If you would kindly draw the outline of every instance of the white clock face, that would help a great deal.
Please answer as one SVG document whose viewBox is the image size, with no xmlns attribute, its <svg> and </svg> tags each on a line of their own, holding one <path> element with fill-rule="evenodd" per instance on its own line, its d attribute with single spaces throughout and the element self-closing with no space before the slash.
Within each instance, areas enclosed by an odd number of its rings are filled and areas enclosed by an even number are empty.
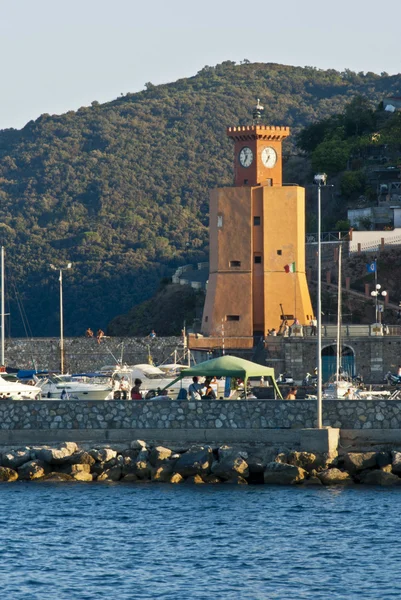
<svg viewBox="0 0 401 600">
<path fill-rule="evenodd" d="M 266 147 L 262 150 L 261 157 L 262 161 L 265 167 L 270 168 L 274 167 L 277 161 L 277 155 L 275 150 L 271 147 Z"/>
<path fill-rule="evenodd" d="M 240 164 L 244 167 L 248 167 L 252 164 L 253 160 L 253 153 L 250 147 L 243 147 L 239 153 L 239 160 Z"/>
</svg>

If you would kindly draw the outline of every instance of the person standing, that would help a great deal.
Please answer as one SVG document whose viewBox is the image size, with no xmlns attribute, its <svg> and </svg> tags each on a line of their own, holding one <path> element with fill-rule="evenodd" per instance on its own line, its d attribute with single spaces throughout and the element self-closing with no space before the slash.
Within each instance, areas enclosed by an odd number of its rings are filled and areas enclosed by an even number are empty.
<svg viewBox="0 0 401 600">
<path fill-rule="evenodd" d="M 283 331 L 283 337 L 289 337 L 290 333 L 290 327 L 287 320 L 285 322 L 284 320 Z"/>
<path fill-rule="evenodd" d="M 120 385 L 121 399 L 126 400 L 128 399 L 128 395 L 129 391 L 130 388 L 128 379 L 124 376 L 123 376 L 121 380 Z"/>
<path fill-rule="evenodd" d="M 316 336 L 317 334 L 317 320 L 316 318 L 312 318 L 310 322 L 311 330 L 311 334 L 312 336 Z"/>
<path fill-rule="evenodd" d="M 188 392 L 191 400 L 200 400 L 201 398 L 201 391 L 204 386 L 202 386 L 204 385 L 199 383 L 199 379 L 197 376 L 193 376 L 193 381 L 188 388 Z"/>
<path fill-rule="evenodd" d="M 98 344 L 100 344 L 102 339 L 103 338 L 105 334 L 104 333 L 100 328 L 97 332 L 97 340 Z"/>
<path fill-rule="evenodd" d="M 140 391 L 140 387 L 142 383 L 142 381 L 141 380 L 137 378 L 134 382 L 134 385 L 131 390 L 131 399 L 136 400 L 142 399 L 142 395 Z"/>
</svg>

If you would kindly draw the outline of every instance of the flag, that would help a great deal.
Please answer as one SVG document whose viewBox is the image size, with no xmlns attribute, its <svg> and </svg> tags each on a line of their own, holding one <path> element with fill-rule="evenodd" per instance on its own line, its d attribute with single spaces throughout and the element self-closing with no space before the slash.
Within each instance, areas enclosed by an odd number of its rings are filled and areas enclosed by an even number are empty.
<svg viewBox="0 0 401 600">
<path fill-rule="evenodd" d="M 373 262 L 366 264 L 366 269 L 368 273 L 375 273 L 376 271 L 376 261 L 373 261 Z"/>
<path fill-rule="evenodd" d="M 296 270 L 296 266 L 295 262 L 288 264 L 284 266 L 284 269 L 286 273 L 294 273 Z"/>
</svg>

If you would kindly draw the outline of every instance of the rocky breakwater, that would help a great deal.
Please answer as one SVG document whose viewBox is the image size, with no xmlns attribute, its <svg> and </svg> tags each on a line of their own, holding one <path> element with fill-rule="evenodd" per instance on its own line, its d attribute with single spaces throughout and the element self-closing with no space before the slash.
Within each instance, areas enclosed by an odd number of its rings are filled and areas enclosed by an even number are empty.
<svg viewBox="0 0 401 600">
<path fill-rule="evenodd" d="M 106 446 L 81 448 L 71 442 L 54 447 L 34 446 L 17 449 L 4 449 L 0 461 L 0 482 L 28 481 L 135 482 L 214 484 L 221 483 L 243 484 L 314 485 L 323 486 L 353 484 L 378 485 L 401 485 L 401 452 L 353 452 L 334 458 L 323 455 L 262 447 L 246 449 L 230 446 L 192 446 L 188 448 L 170 448 L 149 444 L 137 439 L 123 449 L 114 449 Z"/>
</svg>

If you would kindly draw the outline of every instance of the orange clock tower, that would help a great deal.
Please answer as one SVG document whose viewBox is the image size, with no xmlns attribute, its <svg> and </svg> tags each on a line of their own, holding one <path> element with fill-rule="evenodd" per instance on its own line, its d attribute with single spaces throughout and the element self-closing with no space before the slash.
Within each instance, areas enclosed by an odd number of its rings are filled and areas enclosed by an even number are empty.
<svg viewBox="0 0 401 600">
<path fill-rule="evenodd" d="M 275 328 L 277 332 L 283 322 L 282 315 L 291 315 L 302 324 L 309 324 L 313 314 L 305 271 L 305 198 L 304 189 L 295 185 L 282 185 L 282 142 L 290 133 L 289 127 L 269 126 L 256 123 L 254 114 L 254 124 L 247 126 L 229 127 L 226 134 L 234 141 L 234 187 L 213 189 L 210 195 L 210 270 L 202 322 L 202 332 L 204 336 L 220 338 L 224 335 L 226 347 L 252 347 L 254 335 L 267 335 L 269 329 Z M 255 110 L 257 115 L 263 110 L 259 102 Z"/>
</svg>

